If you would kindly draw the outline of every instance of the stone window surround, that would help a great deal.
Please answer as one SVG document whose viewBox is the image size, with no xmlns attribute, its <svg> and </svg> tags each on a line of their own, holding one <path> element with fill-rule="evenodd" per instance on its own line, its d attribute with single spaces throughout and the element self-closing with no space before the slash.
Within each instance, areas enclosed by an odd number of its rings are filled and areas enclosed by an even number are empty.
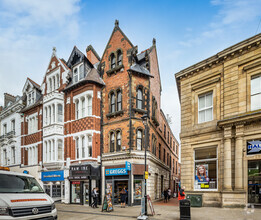
<svg viewBox="0 0 261 220">
<path fill-rule="evenodd" d="M 92 133 L 88 132 L 84 132 L 86 133 L 83 133 L 76 135 L 73 136 L 73 139 L 75 143 L 75 160 L 81 160 L 93 158 L 93 137 Z M 82 157 L 82 140 L 84 136 L 85 146 L 85 155 L 88 155 L 84 157 Z M 79 158 L 77 158 L 76 152 L 76 139 L 78 139 L 79 149 Z M 91 156 L 89 157 L 90 150 L 91 148 Z M 91 138 L 91 141 L 89 141 L 89 138 Z"/>
<path fill-rule="evenodd" d="M 212 119 L 210 120 L 206 120 L 205 118 L 205 121 L 199 122 L 198 120 L 198 122 L 199 124 L 211 121 L 213 120 L 213 93 L 212 91 L 199 95 L 198 96 L 198 119 L 199 121 L 199 115 L 201 111 L 205 111 L 209 109 L 212 109 L 211 116 Z M 200 109 L 199 111 L 199 100 L 201 97 L 205 97 L 204 101 L 205 101 L 206 104 L 206 96 L 211 94 L 212 98 L 212 105 L 207 107 L 204 107 L 204 109 Z"/>
<path fill-rule="evenodd" d="M 30 115 L 26 117 L 26 120 L 28 125 L 27 132 L 28 130 L 28 135 L 31 134 L 38 132 L 38 112 L 35 113 Z"/>
<path fill-rule="evenodd" d="M 75 105 L 75 120 L 77 120 L 85 117 L 92 116 L 92 109 L 93 103 L 92 105 L 93 99 L 93 92 L 92 90 L 88 90 L 73 97 L 73 102 Z M 85 101 L 85 115 L 82 114 L 82 102 L 83 98 Z M 79 115 L 77 119 L 76 115 L 76 105 L 77 101 L 80 104 L 78 105 L 79 111 Z M 92 104 L 90 105 L 88 105 L 88 100 L 91 99 L 90 103 Z"/>
<path fill-rule="evenodd" d="M 108 95 L 109 107 L 109 114 L 105 115 L 108 117 L 113 116 L 119 115 L 117 114 L 122 114 L 123 112 L 123 99 L 122 88 L 118 87 L 120 88 L 114 89 L 116 90 L 111 90 Z M 115 98 L 115 102 L 114 103 L 115 107 L 115 111 L 113 113 L 111 108 L 112 102 L 111 104 L 112 100 L 111 98 L 114 93 Z M 120 91 L 121 95 L 121 109 L 118 109 L 118 95 Z"/>
<path fill-rule="evenodd" d="M 144 128 L 140 127 L 139 126 L 136 130 L 136 141 L 135 142 L 136 150 L 140 151 L 143 150 L 144 146 L 145 142 L 144 144 L 145 138 L 145 133 Z M 141 148 L 142 149 L 138 150 L 138 144 L 137 142 L 138 138 L 137 140 L 138 136 L 138 131 L 141 131 Z"/>
<path fill-rule="evenodd" d="M 64 161 L 64 144 L 63 137 L 57 136 L 58 137 L 53 137 L 46 139 L 44 139 L 43 144 L 43 162 L 46 163 L 60 161 Z M 59 158 L 58 155 L 59 151 L 58 150 L 60 140 L 62 143 L 62 159 L 60 160 L 57 159 Z"/>
<path fill-rule="evenodd" d="M 62 116 L 62 118 L 62 121 L 59 121 L 59 118 L 58 105 L 62 105 L 62 109 L 63 110 L 64 110 L 63 103 L 62 101 L 58 102 L 53 101 L 47 104 L 44 104 L 43 110 L 43 114 L 44 126 L 47 126 L 53 124 L 59 123 L 63 123 L 64 120 Z M 62 110 L 62 114 L 63 116 L 64 114 L 64 113 Z"/>
<path fill-rule="evenodd" d="M 29 146 L 25 147 L 26 152 L 27 150 L 28 158 L 28 165 L 37 165 L 38 163 L 38 145 L 33 145 L 35 146 Z"/>
<path fill-rule="evenodd" d="M 47 92 L 48 93 L 52 92 L 56 90 L 60 87 L 60 66 L 59 68 L 52 72 L 48 74 L 46 78 Z"/>
<path fill-rule="evenodd" d="M 251 111 L 251 81 L 252 77 L 253 77 L 257 76 L 261 74 L 261 66 L 256 66 L 252 68 L 245 71 L 246 73 L 246 95 L 247 93 L 246 98 L 247 108 L 247 112 Z"/>
<path fill-rule="evenodd" d="M 194 191 L 200 191 L 209 192 L 213 191 L 215 192 L 219 190 L 219 178 L 221 178 L 221 176 L 219 176 L 220 170 L 221 168 L 219 167 L 220 153 L 220 143 L 219 141 L 215 141 L 211 142 L 211 140 L 206 143 L 202 143 L 195 145 L 191 145 L 193 160 L 191 160 L 192 171 L 191 184 L 192 184 L 191 189 Z M 217 185 L 217 189 L 194 189 L 195 173 L 195 149 L 205 149 L 210 147 L 216 147 L 216 159 L 215 159 L 217 163 L 216 166 Z M 207 161 L 207 159 L 203 159 L 202 161 Z M 214 159 L 209 159 L 212 160 Z M 176 168 L 177 170 L 177 167 Z"/>
<path fill-rule="evenodd" d="M 206 123 L 210 123 L 216 120 L 219 120 L 220 118 L 220 112 L 217 111 L 217 107 L 220 103 L 220 97 L 217 97 L 218 87 L 220 87 L 220 80 L 216 81 L 214 81 L 214 82 L 199 88 L 192 88 L 192 111 L 191 118 L 192 116 L 192 126 L 199 125 L 205 125 Z M 213 114 L 212 121 L 205 122 L 201 123 L 198 123 L 198 102 L 199 96 L 211 92 L 212 92 L 213 106 Z"/>
<path fill-rule="evenodd" d="M 18 148 L 14 145 L 9 146 L 7 145 L 2 145 L 0 150 L 1 164 L 2 165 L 12 165 L 16 164 L 18 158 L 17 157 L 17 153 L 16 155 L 17 149 Z M 15 160 L 16 161 L 12 162 L 12 157 L 13 155 L 12 150 L 14 147 L 14 151 L 15 155 L 14 156 Z M 4 156 L 4 152 L 5 150 L 5 154 Z M 4 160 L 6 160 L 5 162 L 4 164 Z M 6 157 L 6 158 L 4 157 L 5 155 Z"/>
</svg>

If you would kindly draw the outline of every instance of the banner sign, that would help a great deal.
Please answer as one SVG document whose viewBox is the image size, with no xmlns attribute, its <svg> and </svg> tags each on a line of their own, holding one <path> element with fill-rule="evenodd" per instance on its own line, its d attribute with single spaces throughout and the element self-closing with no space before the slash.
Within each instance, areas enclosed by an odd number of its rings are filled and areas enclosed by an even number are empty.
<svg viewBox="0 0 261 220">
<path fill-rule="evenodd" d="M 261 152 L 261 141 L 259 140 L 253 140 L 255 141 L 251 141 L 247 142 L 247 155 L 260 154 Z"/>
<path fill-rule="evenodd" d="M 128 171 L 132 170 L 131 169 L 131 163 L 127 161 L 125 163 L 125 167 L 127 170 Z"/>
<path fill-rule="evenodd" d="M 41 180 L 44 181 L 64 181 L 64 171 L 62 170 L 58 170 L 60 171 L 54 171 L 42 172 L 41 175 Z"/>
<path fill-rule="evenodd" d="M 115 168 L 111 169 L 105 169 L 105 176 L 109 176 L 120 175 L 128 175 L 128 170 L 125 168 Z"/>
</svg>

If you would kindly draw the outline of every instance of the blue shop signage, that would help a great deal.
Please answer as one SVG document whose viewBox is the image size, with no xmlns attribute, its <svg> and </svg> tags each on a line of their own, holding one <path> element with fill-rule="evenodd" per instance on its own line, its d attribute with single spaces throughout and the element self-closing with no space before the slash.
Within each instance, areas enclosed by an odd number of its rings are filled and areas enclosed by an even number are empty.
<svg viewBox="0 0 261 220">
<path fill-rule="evenodd" d="M 260 154 L 261 152 L 261 141 L 259 140 L 253 140 L 255 141 L 251 141 L 247 142 L 247 155 L 258 154 Z"/>
<path fill-rule="evenodd" d="M 41 176 L 41 180 L 44 181 L 64 181 L 64 171 L 62 170 L 58 170 L 60 171 L 54 171 L 42 172 Z"/>
<path fill-rule="evenodd" d="M 127 161 L 125 163 L 125 168 L 117 168 L 109 169 L 105 169 L 105 176 L 109 176 L 122 175 L 128 175 L 128 171 L 131 171 L 131 163 Z"/>
<path fill-rule="evenodd" d="M 125 168 L 115 168 L 111 169 L 105 169 L 105 176 L 109 176 L 122 175 L 128 175 L 128 170 Z"/>
</svg>

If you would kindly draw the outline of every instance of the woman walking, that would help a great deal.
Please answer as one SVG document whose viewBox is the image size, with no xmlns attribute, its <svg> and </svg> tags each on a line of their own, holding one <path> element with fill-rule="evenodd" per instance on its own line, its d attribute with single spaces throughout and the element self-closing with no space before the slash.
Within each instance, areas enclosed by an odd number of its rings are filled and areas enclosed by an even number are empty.
<svg viewBox="0 0 261 220">
<path fill-rule="evenodd" d="M 121 208 L 125 208 L 127 193 L 127 189 L 126 191 L 125 187 L 121 190 L 120 194 L 121 202 Z"/>
<path fill-rule="evenodd" d="M 165 187 L 164 194 L 164 203 L 167 203 L 168 201 L 168 191 Z"/>
</svg>

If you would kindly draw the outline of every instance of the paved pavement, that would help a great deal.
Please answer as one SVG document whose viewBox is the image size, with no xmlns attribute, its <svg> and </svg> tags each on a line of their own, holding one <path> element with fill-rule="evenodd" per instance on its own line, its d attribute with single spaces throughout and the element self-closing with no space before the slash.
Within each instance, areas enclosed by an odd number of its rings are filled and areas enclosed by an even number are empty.
<svg viewBox="0 0 261 220">
<path fill-rule="evenodd" d="M 141 208 L 138 206 L 122 208 L 119 206 L 114 206 L 114 212 L 101 212 L 101 205 L 99 209 L 94 209 L 88 206 L 73 205 L 71 204 L 56 204 L 58 212 L 58 219 L 63 220 L 86 220 L 84 219 L 101 220 L 103 219 L 108 220 L 112 219 L 114 220 L 137 219 L 140 213 Z M 251 214 L 251 210 L 247 210 L 234 208 L 221 208 L 203 207 L 201 208 L 191 208 L 191 220 L 223 220 L 227 219 L 238 220 L 261 220 L 261 209 L 253 209 Z M 171 199 L 168 203 L 158 202 L 154 202 L 154 207 L 156 215 L 152 216 L 148 216 L 150 220 L 176 220 L 180 218 L 178 203 L 177 199 Z M 150 214 L 150 210 L 148 206 L 148 210 Z"/>
</svg>

